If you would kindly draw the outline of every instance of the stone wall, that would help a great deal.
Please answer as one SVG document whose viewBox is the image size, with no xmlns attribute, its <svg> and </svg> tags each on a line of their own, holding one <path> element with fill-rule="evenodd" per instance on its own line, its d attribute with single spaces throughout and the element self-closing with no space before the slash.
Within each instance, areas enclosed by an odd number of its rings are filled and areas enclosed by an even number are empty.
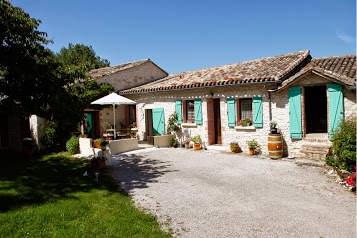
<svg viewBox="0 0 357 238">
<path fill-rule="evenodd" d="M 188 130 L 188 133 L 192 136 L 200 134 L 203 141 L 207 144 L 212 144 L 212 132 L 214 135 L 213 118 L 213 98 L 220 98 L 221 131 L 222 135 L 222 144 L 228 149 L 230 142 L 236 141 L 246 153 L 248 150 L 246 141 L 254 139 L 260 144 L 262 153 L 267 155 L 267 144 L 270 127 L 269 106 L 269 93 L 263 84 L 258 84 L 254 86 L 247 85 L 228 87 L 221 87 L 197 89 L 193 89 L 182 91 L 175 91 L 145 94 L 140 94 L 126 95 L 127 97 L 137 101 L 137 121 L 139 129 L 139 135 L 143 136 L 145 132 L 145 109 L 164 108 L 166 125 L 168 117 L 175 111 L 175 100 L 193 100 L 196 98 L 202 98 L 202 105 L 203 125 L 191 125 L 183 124 L 183 128 Z M 228 123 L 227 98 L 233 97 L 237 99 L 244 98 L 252 98 L 255 96 L 261 96 L 263 101 L 263 128 L 245 127 L 229 127 Z M 284 150 L 284 156 L 296 156 L 305 140 L 298 140 L 290 138 L 289 113 L 288 88 L 280 92 L 271 93 L 272 120 L 277 121 L 279 130 L 280 129 L 283 136 Z M 348 90 L 344 86 L 344 92 L 345 116 L 356 114 L 356 93 Z M 325 85 L 332 82 L 318 76 L 310 75 L 299 80 L 294 86 L 302 86 Z M 302 95 L 302 107 L 304 107 L 304 95 Z M 302 125 L 304 125 L 304 115 L 303 120 Z"/>
<path fill-rule="evenodd" d="M 131 68 L 126 69 L 110 75 L 104 76 L 96 80 L 97 83 L 108 83 L 115 87 L 115 91 L 123 90 L 134 87 L 139 86 L 143 84 L 148 83 L 167 76 L 166 73 L 151 62 L 146 62 L 148 63 Z"/>
</svg>

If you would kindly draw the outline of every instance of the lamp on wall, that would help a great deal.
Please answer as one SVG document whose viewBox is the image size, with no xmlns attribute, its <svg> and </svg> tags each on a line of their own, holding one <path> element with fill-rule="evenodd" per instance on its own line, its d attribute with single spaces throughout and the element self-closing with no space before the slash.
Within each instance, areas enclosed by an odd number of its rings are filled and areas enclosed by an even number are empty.
<svg viewBox="0 0 357 238">
<path fill-rule="evenodd" d="M 209 94 L 211 97 L 212 99 L 214 95 L 214 94 L 215 93 L 211 91 Z"/>
</svg>

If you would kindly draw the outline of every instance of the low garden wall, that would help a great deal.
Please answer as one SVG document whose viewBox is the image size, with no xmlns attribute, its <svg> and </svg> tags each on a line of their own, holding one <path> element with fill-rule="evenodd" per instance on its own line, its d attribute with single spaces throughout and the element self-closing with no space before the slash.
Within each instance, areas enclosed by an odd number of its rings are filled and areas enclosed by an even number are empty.
<svg viewBox="0 0 357 238">
<path fill-rule="evenodd" d="M 128 139 L 110 140 L 109 145 L 110 154 L 117 154 L 123 152 L 134 150 L 138 149 L 138 139 L 136 138 L 132 138 Z"/>
</svg>

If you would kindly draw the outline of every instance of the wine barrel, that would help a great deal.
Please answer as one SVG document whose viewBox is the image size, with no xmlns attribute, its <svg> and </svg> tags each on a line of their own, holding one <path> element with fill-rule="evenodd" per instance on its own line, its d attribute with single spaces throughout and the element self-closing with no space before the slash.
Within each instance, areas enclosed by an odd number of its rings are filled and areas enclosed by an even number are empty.
<svg viewBox="0 0 357 238">
<path fill-rule="evenodd" d="M 280 134 L 269 134 L 268 137 L 268 149 L 269 157 L 272 159 L 278 159 L 282 157 L 283 155 L 283 144 L 282 135 Z"/>
</svg>

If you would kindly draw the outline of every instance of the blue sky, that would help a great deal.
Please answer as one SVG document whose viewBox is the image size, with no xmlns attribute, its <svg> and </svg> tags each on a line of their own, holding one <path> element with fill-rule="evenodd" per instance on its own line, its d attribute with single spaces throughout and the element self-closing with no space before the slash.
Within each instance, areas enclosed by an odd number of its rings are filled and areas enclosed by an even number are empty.
<svg viewBox="0 0 357 238">
<path fill-rule="evenodd" d="M 178 1 L 160 0 L 147 1 L 141 0 L 134 1 L 110 0 L 95 1 L 89 0 L 11 0 L 12 4 L 22 8 L 33 17 L 42 20 L 40 30 L 47 32 L 49 38 L 54 40 L 54 44 L 48 45 L 55 53 L 70 43 L 80 43 L 92 46 L 96 53 L 102 58 L 108 59 L 112 65 L 149 58 L 169 73 L 174 73 L 256 59 L 309 49 L 313 58 L 351 54 L 356 53 L 356 0 L 301 0 L 297 1 L 285 0 L 256 1 L 226 0 L 206 1 L 196 0 L 182 0 Z"/>
</svg>

